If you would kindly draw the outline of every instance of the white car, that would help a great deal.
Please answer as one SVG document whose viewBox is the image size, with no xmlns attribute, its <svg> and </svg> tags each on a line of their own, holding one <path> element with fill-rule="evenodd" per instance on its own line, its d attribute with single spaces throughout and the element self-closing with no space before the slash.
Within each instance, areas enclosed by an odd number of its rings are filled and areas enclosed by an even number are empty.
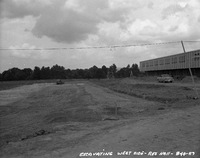
<svg viewBox="0 0 200 158">
<path fill-rule="evenodd" d="M 172 83 L 174 81 L 173 77 L 169 76 L 171 75 L 165 74 L 163 74 L 159 77 L 157 77 L 158 82 L 168 83 Z"/>
</svg>

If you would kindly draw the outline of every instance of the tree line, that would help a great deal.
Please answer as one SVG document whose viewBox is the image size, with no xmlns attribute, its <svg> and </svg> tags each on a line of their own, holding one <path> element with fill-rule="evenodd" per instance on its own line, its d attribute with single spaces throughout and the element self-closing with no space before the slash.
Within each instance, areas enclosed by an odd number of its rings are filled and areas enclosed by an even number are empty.
<svg viewBox="0 0 200 158">
<path fill-rule="evenodd" d="M 29 68 L 20 69 L 15 67 L 5 71 L 2 73 L 0 73 L 0 81 L 6 81 L 27 80 L 32 80 L 53 79 L 93 79 L 114 78 L 123 78 L 133 76 L 138 76 L 140 73 L 139 69 L 137 64 L 132 64 L 132 66 L 128 65 L 118 70 L 116 64 L 112 64 L 109 68 L 104 65 L 100 68 L 94 65 L 94 66 L 88 69 L 66 69 L 62 66 L 60 66 L 56 64 L 50 68 L 51 67 L 44 67 L 44 66 L 41 68 L 36 66 L 33 70 Z"/>
</svg>

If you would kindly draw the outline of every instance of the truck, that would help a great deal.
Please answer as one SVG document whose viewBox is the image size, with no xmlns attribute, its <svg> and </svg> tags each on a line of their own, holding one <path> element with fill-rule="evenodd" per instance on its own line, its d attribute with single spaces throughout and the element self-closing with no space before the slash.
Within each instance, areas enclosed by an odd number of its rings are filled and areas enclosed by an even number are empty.
<svg viewBox="0 0 200 158">
<path fill-rule="evenodd" d="M 161 76 L 157 77 L 157 81 L 159 82 L 166 83 L 172 83 L 174 81 L 173 77 L 172 77 L 168 74 L 162 74 Z"/>
</svg>

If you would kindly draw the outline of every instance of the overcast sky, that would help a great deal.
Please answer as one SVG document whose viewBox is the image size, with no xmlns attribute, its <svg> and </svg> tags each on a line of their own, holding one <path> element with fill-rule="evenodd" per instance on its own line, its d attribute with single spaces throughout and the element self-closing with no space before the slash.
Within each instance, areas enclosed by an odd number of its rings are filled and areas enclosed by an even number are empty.
<svg viewBox="0 0 200 158">
<path fill-rule="evenodd" d="M 166 42 L 186 40 L 200 40 L 200 0 L 0 0 L 1 9 L 0 30 L 0 47 L 13 49 L 26 48 L 30 49 L 37 48 L 50 48 L 54 47 L 59 48 L 97 46 L 104 46 L 149 43 L 160 42 Z M 61 50 L 51 51 L 43 50 L 38 51 L 32 50 L 24 51 L 8 50 L 0 51 L 0 72 L 13 67 L 23 68 L 27 67 L 34 68 L 34 66 L 52 66 L 56 64 L 64 66 L 66 68 L 88 68 L 94 65 L 99 67 L 103 65 L 109 66 L 114 63 L 119 67 L 123 67 L 135 63 L 139 64 L 140 61 L 183 52 L 180 42 L 175 44 L 148 46 L 143 47 L 139 46 L 137 47 L 97 49 L 71 50 Z M 185 43 L 186 50 L 200 49 L 200 43 Z"/>
</svg>

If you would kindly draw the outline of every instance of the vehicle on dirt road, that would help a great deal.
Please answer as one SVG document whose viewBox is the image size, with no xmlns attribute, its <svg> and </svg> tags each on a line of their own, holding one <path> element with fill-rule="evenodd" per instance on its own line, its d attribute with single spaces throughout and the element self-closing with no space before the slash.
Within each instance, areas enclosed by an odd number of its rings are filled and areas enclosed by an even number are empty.
<svg viewBox="0 0 200 158">
<path fill-rule="evenodd" d="M 56 82 L 57 85 L 64 84 L 64 82 L 60 79 L 59 78 Z"/>
<path fill-rule="evenodd" d="M 161 76 L 157 77 L 157 81 L 159 82 L 166 83 L 172 83 L 174 81 L 173 77 L 172 77 L 168 74 L 162 74 Z"/>
</svg>

